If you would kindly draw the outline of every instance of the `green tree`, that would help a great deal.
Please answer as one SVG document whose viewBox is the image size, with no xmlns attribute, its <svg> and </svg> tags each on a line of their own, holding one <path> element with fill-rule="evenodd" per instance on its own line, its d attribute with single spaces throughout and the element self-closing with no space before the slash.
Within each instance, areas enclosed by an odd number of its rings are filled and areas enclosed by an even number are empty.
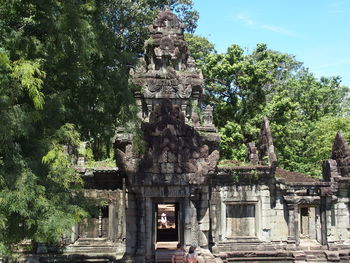
<svg viewBox="0 0 350 263">
<path fill-rule="evenodd" d="M 335 138 L 337 132 L 341 132 L 348 141 L 350 140 L 350 119 L 347 115 L 346 117 L 340 116 L 324 116 L 314 123 L 313 128 L 310 133 L 308 133 L 305 139 L 305 144 L 309 146 L 305 150 L 305 156 L 307 156 L 307 162 L 303 162 L 304 168 L 306 173 L 313 175 L 321 175 L 322 164 L 323 160 L 329 159 L 331 154 L 332 148 Z"/>
<path fill-rule="evenodd" d="M 330 138 L 334 139 L 337 129 L 340 119 L 344 122 L 349 118 L 347 114 L 349 110 L 348 99 L 349 89 L 341 84 L 339 77 L 322 78 L 317 79 L 307 70 L 303 68 L 281 85 L 273 95 L 273 99 L 267 105 L 265 114 L 269 117 L 281 166 L 285 168 L 317 176 L 321 175 L 321 163 L 325 156 L 330 154 L 329 139 L 319 140 L 317 136 L 319 129 Z M 329 121 L 328 132 L 325 131 L 326 125 L 321 130 L 319 125 L 326 120 Z M 318 149 L 323 149 L 323 154 L 316 154 L 315 146 Z M 327 155 L 325 149 L 329 149 Z M 324 146 L 319 145 L 324 142 Z"/>
<path fill-rule="evenodd" d="M 196 63 L 197 66 L 201 69 L 204 64 L 205 64 L 207 59 L 210 54 L 216 54 L 216 51 L 214 45 L 205 38 L 206 37 L 197 36 L 193 34 L 186 33 L 185 35 L 185 39 L 187 42 L 190 55 L 195 59 Z"/>
<path fill-rule="evenodd" d="M 120 120 L 122 108 L 133 104 L 132 95 L 128 87 L 128 70 L 143 51 L 143 43 L 147 36 L 147 30 L 145 26 L 151 23 L 161 8 L 167 5 L 181 16 L 189 32 L 194 30 L 198 16 L 190 0 L 174 0 L 138 1 L 124 0 L 100 1 L 16 0 L 12 1 L 0 0 L 0 190 L 0 252 L 9 252 L 14 244 L 24 239 L 29 239 L 40 242 L 54 242 L 72 225 L 86 215 L 87 203 L 81 197 L 82 182 L 73 169 L 72 155 L 81 140 L 90 142 L 96 160 L 108 157 L 111 140 L 115 127 Z"/>
<path fill-rule="evenodd" d="M 246 54 L 242 48 L 237 45 L 230 46 L 225 54 L 215 54 L 211 44 L 204 38 L 189 38 L 189 50 L 200 60 L 199 64 L 206 80 L 206 98 L 205 102 L 214 105 L 214 119 L 221 137 L 220 145 L 222 158 L 235 159 L 243 161 L 245 157 L 244 150 L 246 144 L 251 141 L 257 141 L 262 117 L 266 115 L 269 119 L 280 166 L 287 169 L 301 172 L 320 177 L 321 171 L 320 162 L 329 155 L 331 142 L 338 130 L 344 130 L 349 118 L 349 88 L 342 85 L 340 77 L 322 77 L 318 79 L 290 55 L 268 49 L 265 44 L 258 44 L 255 50 L 250 54 Z"/>
<path fill-rule="evenodd" d="M 250 54 L 245 54 L 244 50 L 237 45 L 230 46 L 225 54 L 211 54 L 204 60 L 203 71 L 206 80 L 207 102 L 215 105 L 214 112 L 214 117 L 216 125 L 220 128 L 226 126 L 228 121 L 234 122 L 239 125 L 243 137 L 242 141 L 245 144 L 256 139 L 259 132 L 259 128 L 265 107 L 272 98 L 278 87 L 283 83 L 300 67 L 300 63 L 296 61 L 292 56 L 267 49 L 267 46 L 263 44 L 258 44 L 255 50 Z M 237 144 L 235 147 L 241 147 Z"/>
</svg>

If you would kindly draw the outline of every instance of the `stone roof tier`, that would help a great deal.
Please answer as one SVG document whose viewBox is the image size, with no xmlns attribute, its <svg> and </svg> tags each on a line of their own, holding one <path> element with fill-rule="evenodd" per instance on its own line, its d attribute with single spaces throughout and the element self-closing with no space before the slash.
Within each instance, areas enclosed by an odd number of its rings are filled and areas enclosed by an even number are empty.
<svg viewBox="0 0 350 263">
<path fill-rule="evenodd" d="M 149 27 L 150 33 L 150 37 L 145 43 L 145 56 L 140 58 L 139 62 L 135 68 L 131 70 L 131 82 L 136 85 L 142 87 L 142 94 L 143 98 L 153 98 L 160 99 L 164 98 L 171 99 L 188 99 L 192 97 L 198 98 L 202 92 L 203 76 L 196 68 L 194 59 L 189 56 L 186 42 L 184 38 L 183 26 L 175 15 L 166 7 L 158 16 L 154 23 Z"/>
</svg>

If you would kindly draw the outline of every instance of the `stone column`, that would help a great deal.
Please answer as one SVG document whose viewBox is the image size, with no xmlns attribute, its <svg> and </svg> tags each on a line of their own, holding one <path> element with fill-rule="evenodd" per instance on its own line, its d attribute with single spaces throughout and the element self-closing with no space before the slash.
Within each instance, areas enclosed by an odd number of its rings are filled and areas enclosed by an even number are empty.
<svg viewBox="0 0 350 263">
<path fill-rule="evenodd" d="M 102 209 L 100 206 L 99 210 L 98 223 L 98 237 L 102 237 Z"/>
<path fill-rule="evenodd" d="M 180 243 L 185 244 L 184 237 L 184 232 L 185 210 L 185 198 L 180 198 L 180 201 L 178 209 L 178 217 L 179 223 L 178 221 L 179 235 L 179 239 Z"/>
<path fill-rule="evenodd" d="M 134 99 L 135 97 L 136 104 L 138 108 L 138 112 L 137 115 L 141 120 L 144 116 L 143 115 L 142 106 L 142 102 L 141 100 L 142 96 L 140 92 L 135 92 L 134 95 Z"/>
<path fill-rule="evenodd" d="M 122 197 L 122 205 L 121 210 L 122 208 L 122 212 L 123 213 L 119 214 L 120 221 L 118 222 L 121 222 L 122 230 L 118 233 L 122 233 L 121 237 L 123 239 L 121 240 L 126 240 L 127 231 L 126 226 L 126 221 L 127 207 L 127 203 L 129 199 L 129 196 L 127 196 L 126 191 L 126 182 L 125 178 L 123 178 L 123 182 Z"/>
<path fill-rule="evenodd" d="M 125 201 L 126 203 L 126 198 L 124 198 L 123 191 L 119 191 L 121 192 L 118 192 L 118 197 L 116 201 L 115 200 L 114 209 L 116 210 L 115 215 L 116 216 L 115 223 L 116 230 L 115 231 L 115 239 L 120 241 L 125 240 L 125 222 L 126 206 Z"/>
<path fill-rule="evenodd" d="M 327 197 L 323 196 L 321 198 L 320 208 L 320 212 L 321 230 L 321 244 L 323 245 L 327 245 L 327 217 L 326 213 L 327 207 Z"/>
<path fill-rule="evenodd" d="M 295 211 L 296 210 L 295 207 L 296 205 L 292 203 L 288 203 L 287 205 L 288 211 L 288 234 L 287 243 L 290 244 L 296 244 L 297 242 L 297 229 L 298 231 L 296 224 L 297 221 L 296 220 L 297 215 Z"/>
<path fill-rule="evenodd" d="M 137 195 L 136 197 L 137 209 L 137 226 L 138 224 L 137 231 L 136 251 L 136 256 L 140 257 L 144 257 L 145 255 L 145 207 L 144 208 L 145 203 L 145 199 L 141 195 Z"/>
<path fill-rule="evenodd" d="M 146 199 L 145 197 L 145 249 L 146 251 L 145 255 L 147 260 L 151 260 L 153 256 L 153 252 L 154 246 L 153 239 L 152 239 L 154 228 L 152 223 L 154 218 L 153 215 L 153 211 L 152 202 L 151 198 L 147 197 Z"/>
<path fill-rule="evenodd" d="M 190 201 L 188 197 L 184 199 L 184 244 L 187 246 L 191 245 L 191 221 L 192 213 L 190 203 Z"/>
<path fill-rule="evenodd" d="M 212 240 L 215 245 L 217 241 L 216 239 L 217 223 L 217 217 L 216 212 L 217 214 L 216 205 L 217 204 L 210 204 L 209 210 L 210 214 L 211 223 L 212 239 Z"/>
<path fill-rule="evenodd" d="M 108 226 L 108 239 L 114 241 L 115 241 L 116 237 L 116 232 L 117 228 L 116 223 L 116 212 L 115 205 L 112 201 L 109 205 L 108 210 L 109 223 Z"/>
<path fill-rule="evenodd" d="M 126 252 L 128 259 L 130 256 L 130 258 L 134 256 L 135 255 L 138 244 L 138 231 L 139 227 L 138 216 L 138 212 L 137 202 L 135 194 L 131 191 L 129 190 L 127 198 L 128 205 L 127 203 L 126 216 L 124 217 L 128 219 L 124 221 L 125 225 L 126 245 Z M 125 221 L 127 221 L 127 225 L 126 223 Z"/>
<path fill-rule="evenodd" d="M 200 201 L 199 218 L 198 225 L 199 223 L 199 243 L 200 247 L 204 248 L 208 248 L 208 244 L 209 244 L 208 240 L 209 226 L 209 220 L 208 195 L 208 189 L 204 189 L 207 191 L 203 191 L 202 197 Z"/>
<path fill-rule="evenodd" d="M 226 203 L 224 203 L 221 199 L 221 212 L 220 216 L 221 220 L 220 219 L 221 223 L 221 227 L 220 240 L 221 241 L 226 239 L 226 230 L 227 232 L 226 225 L 226 219 L 227 221 L 226 214 Z"/>
<path fill-rule="evenodd" d="M 79 235 L 79 224 L 76 224 L 72 226 L 71 241 L 71 243 L 73 243 L 78 239 Z"/>
</svg>

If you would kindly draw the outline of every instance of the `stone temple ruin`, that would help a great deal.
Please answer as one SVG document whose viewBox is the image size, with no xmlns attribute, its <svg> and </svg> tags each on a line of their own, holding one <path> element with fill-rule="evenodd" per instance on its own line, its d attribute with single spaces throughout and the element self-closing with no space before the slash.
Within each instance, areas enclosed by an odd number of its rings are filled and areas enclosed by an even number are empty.
<svg viewBox="0 0 350 263">
<path fill-rule="evenodd" d="M 323 163 L 324 176 L 321 181 L 299 173 L 286 171 L 277 167 L 277 160 L 268 121 L 265 117 L 262 122 L 260 139 L 256 143 L 248 143 L 247 154 L 248 166 L 238 166 L 233 162 L 218 166 L 219 155 L 218 146 L 219 139 L 213 122 L 212 107 L 208 105 L 202 113 L 199 109 L 203 80 L 201 73 L 195 67 L 194 59 L 189 55 L 183 33 L 183 26 L 172 12 L 165 8 L 150 27 L 150 37 L 145 44 L 146 54 L 131 73 L 132 83 L 142 88 L 135 96 L 139 110 L 139 116 L 142 120 L 141 131 L 146 147 L 142 152 L 136 151 L 133 142 L 135 138 L 123 128 L 116 129 L 115 144 L 117 168 L 111 169 L 104 168 L 91 170 L 80 168 L 80 172 L 86 183 L 86 196 L 105 200 L 105 205 L 100 207 L 100 214 L 73 228 L 72 236 L 66 237 L 64 253 L 70 262 L 87 262 L 91 260 L 102 262 L 170 262 L 172 250 L 179 241 L 187 247 L 196 244 L 200 262 L 350 262 L 350 153 L 346 142 L 341 134 L 337 134 L 330 159 Z M 38 247 L 42 261 L 49 262 L 45 248 Z"/>
</svg>

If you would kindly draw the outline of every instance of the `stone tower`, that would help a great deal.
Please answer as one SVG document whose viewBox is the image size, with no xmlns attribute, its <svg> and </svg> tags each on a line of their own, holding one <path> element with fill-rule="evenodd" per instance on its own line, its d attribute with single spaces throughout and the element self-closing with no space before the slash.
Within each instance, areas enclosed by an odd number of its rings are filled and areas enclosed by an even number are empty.
<svg viewBox="0 0 350 263">
<path fill-rule="evenodd" d="M 157 245 L 166 229 L 158 229 L 159 207 L 173 207 L 172 213 L 174 229 L 167 230 L 170 234 L 166 235 L 169 241 L 179 242 L 188 245 L 194 244 L 204 248 L 208 248 L 209 222 L 209 194 L 208 179 L 214 172 L 219 158 L 218 145 L 218 137 L 212 121 L 212 109 L 210 105 L 202 112 L 199 105 L 203 81 L 201 73 L 196 69 L 194 59 L 189 56 L 183 32 L 183 27 L 178 18 L 166 7 L 150 27 L 150 37 L 145 43 L 145 55 L 131 73 L 131 82 L 141 88 L 141 92 L 134 93 L 139 109 L 139 116 L 142 120 L 141 131 L 146 148 L 143 152 L 135 152 L 133 145 L 133 138 L 122 129 L 118 130 L 115 142 L 118 166 L 127 179 L 128 199 L 127 219 L 128 217 L 126 254 L 133 258 L 151 260 Z"/>
</svg>

